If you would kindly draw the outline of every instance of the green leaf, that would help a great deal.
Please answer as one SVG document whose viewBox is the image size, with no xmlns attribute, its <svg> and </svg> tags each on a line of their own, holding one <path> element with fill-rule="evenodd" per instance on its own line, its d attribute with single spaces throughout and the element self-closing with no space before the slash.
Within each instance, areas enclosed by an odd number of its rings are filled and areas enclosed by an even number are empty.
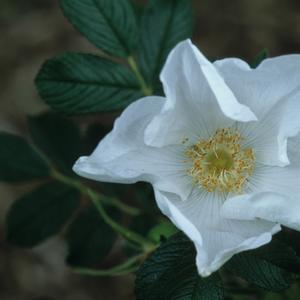
<svg viewBox="0 0 300 300">
<path fill-rule="evenodd" d="M 164 243 L 147 259 L 138 272 L 136 282 L 136 290 L 137 300 L 214 300 L 218 300 L 223 299 L 224 293 L 221 280 L 216 273 L 206 279 L 199 276 L 196 268 L 195 257 L 195 250 L 193 245 L 181 232 L 172 237 Z"/>
<path fill-rule="evenodd" d="M 68 114 L 80 114 L 105 111 L 114 111 L 124 108 L 130 103 L 143 96 L 138 83 L 132 73 L 124 66 L 93 55 L 69 53 L 49 60 L 42 67 L 36 79 L 36 86 L 41 96 L 48 105 L 56 111 Z"/>
<path fill-rule="evenodd" d="M 116 240 L 116 234 L 103 220 L 94 206 L 91 206 L 84 210 L 80 214 L 72 224 L 68 230 L 66 237 L 69 249 L 69 253 L 67 258 L 67 262 L 72 265 L 84 267 L 87 267 L 102 261 L 110 252 Z M 110 210 L 110 215 L 116 218 L 120 216 L 116 210 Z"/>
<path fill-rule="evenodd" d="M 132 0 L 131 0 L 131 4 L 133 8 L 134 14 L 135 12 L 136 20 L 139 27 L 140 25 L 140 24 L 144 11 L 145 7 L 144 5 L 140 3 L 136 3 Z"/>
<path fill-rule="evenodd" d="M 48 156 L 54 164 L 56 166 L 67 173 L 72 174 L 72 167 L 75 161 L 77 160 L 81 153 L 81 144 L 79 128 L 69 120 L 63 118 L 57 115 L 50 113 L 40 115 L 28 118 L 30 132 L 33 140 L 40 150 Z"/>
<path fill-rule="evenodd" d="M 293 248 L 288 245 L 284 242 L 279 240 L 274 239 L 271 243 L 254 251 L 254 254 L 283 269 L 289 272 L 293 273 L 300 274 L 300 259 L 297 255 Z"/>
<path fill-rule="evenodd" d="M 77 207 L 79 202 L 78 192 L 62 184 L 54 182 L 44 185 L 20 198 L 12 206 L 7 216 L 6 223 L 6 240 L 12 244 L 24 247 L 32 247 L 42 242 L 47 238 L 58 233 Z"/>
<path fill-rule="evenodd" d="M 136 47 L 138 33 L 135 15 L 131 6 L 128 0 L 60 0 L 61 7 L 65 15 L 77 30 L 81 32 L 84 35 L 96 46 L 109 54 L 121 57 L 127 57 Z"/>
<path fill-rule="evenodd" d="M 161 212 L 158 207 L 154 199 L 156 199 L 155 198 L 152 185 L 148 183 L 142 182 L 140 182 L 133 185 L 131 185 L 134 191 L 135 196 L 135 200 L 145 213 L 157 219 L 158 217 L 162 216 Z"/>
<path fill-rule="evenodd" d="M 295 262 L 299 261 L 295 257 L 291 249 L 279 242 L 273 241 L 272 243 L 256 250 L 244 252 L 234 256 L 225 266 L 228 270 L 252 284 L 269 291 L 278 292 L 288 288 L 290 284 L 290 274 L 284 268 L 290 266 Z"/>
<path fill-rule="evenodd" d="M 138 55 L 139 65 L 146 80 L 149 84 L 155 85 L 159 80 L 159 75 L 169 53 L 179 42 L 191 37 L 193 27 L 192 6 L 190 0 L 150 0 L 149 4 L 142 19 L 141 36 L 140 46 L 138 50 Z"/>
<path fill-rule="evenodd" d="M 49 166 L 44 160 L 22 137 L 7 133 L 2 132 L 0 135 L 0 180 L 7 182 L 16 182 L 25 181 L 33 179 L 44 178 L 49 176 L 50 172 Z"/>
<path fill-rule="evenodd" d="M 104 126 L 100 124 L 92 124 L 85 130 L 83 138 L 84 153 L 92 153 L 101 140 L 112 130 L 112 126 Z"/>
<path fill-rule="evenodd" d="M 266 49 L 264 49 L 260 52 L 259 52 L 250 65 L 251 67 L 255 69 L 256 68 L 260 65 L 262 61 L 266 59 L 269 55 L 268 50 Z"/>
</svg>

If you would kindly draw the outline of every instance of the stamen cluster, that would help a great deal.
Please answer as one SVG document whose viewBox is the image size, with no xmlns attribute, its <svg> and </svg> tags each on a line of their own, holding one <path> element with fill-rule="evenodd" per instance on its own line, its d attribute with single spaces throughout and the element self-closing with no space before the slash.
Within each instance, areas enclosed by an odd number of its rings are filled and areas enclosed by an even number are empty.
<svg viewBox="0 0 300 300">
<path fill-rule="evenodd" d="M 192 167 L 187 172 L 192 177 L 195 184 L 201 186 L 209 192 L 215 191 L 241 193 L 244 185 L 248 177 L 252 175 L 255 167 L 255 156 L 252 148 L 243 148 L 241 144 L 243 139 L 239 132 L 231 128 L 224 128 L 216 131 L 216 132 L 209 140 L 200 140 L 195 144 L 188 148 L 185 153 L 186 155 L 192 163 Z"/>
</svg>

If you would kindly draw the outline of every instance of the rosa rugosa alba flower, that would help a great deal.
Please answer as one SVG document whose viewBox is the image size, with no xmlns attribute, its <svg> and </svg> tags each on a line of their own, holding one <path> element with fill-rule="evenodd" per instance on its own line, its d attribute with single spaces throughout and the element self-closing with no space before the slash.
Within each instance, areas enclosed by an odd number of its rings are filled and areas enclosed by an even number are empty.
<svg viewBox="0 0 300 300">
<path fill-rule="evenodd" d="M 208 276 L 220 267 L 235 254 L 242 251 L 256 248 L 270 242 L 272 235 L 281 229 L 281 224 L 300 231 L 300 139 L 298 135 L 300 127 L 300 55 L 289 55 L 264 60 L 256 69 L 252 69 L 242 60 L 233 58 L 225 59 L 210 63 L 189 40 L 181 43 L 170 53 L 161 75 L 161 79 L 166 97 L 147 97 L 139 100 L 129 106 L 116 121 L 113 130 L 100 143 L 90 157 L 80 157 L 74 167 L 75 172 L 87 178 L 106 182 L 133 183 L 139 181 L 150 182 L 153 186 L 157 203 L 162 212 L 193 241 L 197 251 L 196 263 L 201 276 Z"/>
</svg>

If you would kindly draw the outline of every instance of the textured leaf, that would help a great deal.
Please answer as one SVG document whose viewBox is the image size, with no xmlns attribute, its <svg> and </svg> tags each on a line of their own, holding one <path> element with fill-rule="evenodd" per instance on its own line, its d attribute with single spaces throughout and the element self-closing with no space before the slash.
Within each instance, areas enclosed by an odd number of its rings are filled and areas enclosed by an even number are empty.
<svg viewBox="0 0 300 300">
<path fill-rule="evenodd" d="M 0 180 L 8 182 L 16 182 L 23 181 L 40 178 L 44 178 L 48 176 L 50 171 L 48 165 L 38 153 L 22 138 L 18 136 L 7 133 L 2 132 L 0 135 Z"/>
<path fill-rule="evenodd" d="M 147 259 L 138 272 L 136 282 L 136 294 L 138 300 L 216 300 L 223 299 L 223 289 L 219 276 L 215 274 L 207 278 L 201 278 L 198 274 L 195 263 L 195 250 L 193 245 L 181 232 L 172 237 L 164 243 Z"/>
<path fill-rule="evenodd" d="M 252 68 L 255 68 L 259 66 L 263 60 L 265 60 L 269 55 L 268 50 L 266 49 L 264 49 L 260 52 L 259 52 L 250 65 L 251 65 Z"/>
<path fill-rule="evenodd" d="M 84 35 L 96 46 L 109 54 L 122 57 L 128 57 L 136 45 L 138 33 L 137 32 L 137 26 L 134 12 L 128 0 L 60 0 L 62 9 L 65 15 L 77 30 L 81 32 Z"/>
<path fill-rule="evenodd" d="M 271 291 L 276 292 L 283 290 L 289 287 L 290 283 L 290 274 L 285 269 L 294 264 L 295 262 L 299 264 L 299 260 L 295 255 L 291 249 L 278 242 L 274 241 L 271 244 L 254 251 L 247 251 L 234 256 L 226 265 L 227 269 L 252 284 L 256 285 L 261 288 Z M 295 264 L 294 268 L 296 268 Z"/>
<path fill-rule="evenodd" d="M 293 248 L 292 248 L 282 241 L 274 239 L 271 243 L 254 251 L 255 255 L 283 269 L 293 273 L 300 273 L 300 259 L 297 255 Z"/>
<path fill-rule="evenodd" d="M 79 129 L 77 126 L 70 121 L 54 114 L 49 113 L 28 118 L 30 132 L 34 142 L 49 158 L 59 169 L 72 174 L 72 166 L 81 153 L 81 143 Z"/>
<path fill-rule="evenodd" d="M 139 85 L 132 73 L 124 66 L 93 55 L 69 53 L 49 60 L 44 64 L 36 79 L 36 85 L 41 96 L 48 105 L 56 111 L 68 114 L 80 114 L 104 111 L 112 111 L 124 108 L 130 103 L 139 98 L 143 95 L 139 88 Z"/>
<path fill-rule="evenodd" d="M 92 265 L 93 264 L 99 262 L 105 258 L 111 250 L 116 239 L 116 234 L 102 219 L 94 206 L 88 208 L 79 215 L 69 228 L 66 237 L 69 248 L 69 254 L 67 260 L 69 264 L 83 267 Z M 116 211 L 111 210 L 109 215 L 119 216 Z"/>
<path fill-rule="evenodd" d="M 158 77 L 168 55 L 171 50 L 181 41 L 191 37 L 193 24 L 191 0 L 150 0 L 149 4 L 142 19 L 141 36 L 140 46 L 138 50 L 138 57 L 141 70 L 148 83 L 154 84 L 158 81 Z"/>
<path fill-rule="evenodd" d="M 68 219 L 79 204 L 79 199 L 77 191 L 59 183 L 51 183 L 40 187 L 36 190 L 29 193 L 17 200 L 12 206 L 8 214 L 6 222 L 6 240 L 11 243 L 19 246 L 28 247 L 32 247 L 42 242 L 47 238 L 58 233 Z"/>
</svg>

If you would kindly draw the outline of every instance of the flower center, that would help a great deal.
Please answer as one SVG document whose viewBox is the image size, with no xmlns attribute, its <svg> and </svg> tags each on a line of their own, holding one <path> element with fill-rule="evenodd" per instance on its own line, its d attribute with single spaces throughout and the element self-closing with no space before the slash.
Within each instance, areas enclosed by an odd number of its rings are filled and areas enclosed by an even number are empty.
<svg viewBox="0 0 300 300">
<path fill-rule="evenodd" d="M 201 186 L 208 191 L 211 192 L 215 191 L 241 193 L 244 185 L 248 177 L 252 175 L 255 167 L 255 156 L 252 148 L 243 148 L 241 144 L 243 139 L 239 132 L 231 128 L 218 129 L 215 134 L 208 140 L 200 140 L 195 144 L 188 148 L 185 153 L 192 165 L 188 172 L 188 173 L 193 179 L 194 183 Z"/>
</svg>

